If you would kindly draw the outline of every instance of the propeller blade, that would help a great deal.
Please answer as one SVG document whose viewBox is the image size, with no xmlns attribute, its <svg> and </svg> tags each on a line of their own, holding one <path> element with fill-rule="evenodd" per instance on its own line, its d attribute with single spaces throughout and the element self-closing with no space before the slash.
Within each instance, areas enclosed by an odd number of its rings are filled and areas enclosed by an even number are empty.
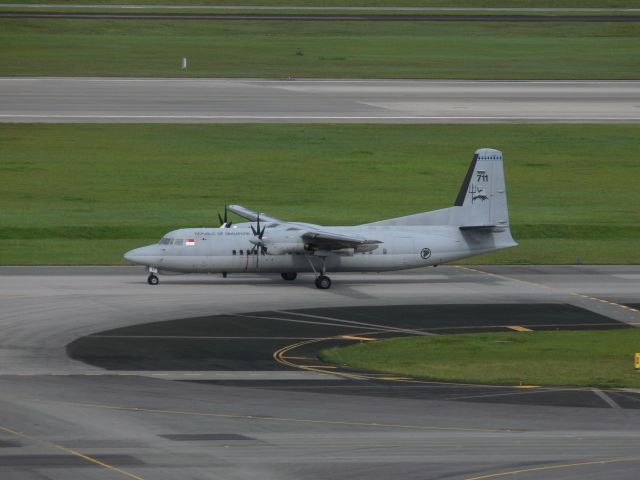
<svg viewBox="0 0 640 480">
<path fill-rule="evenodd" d="M 256 227 L 249 225 L 255 238 L 250 239 L 250 241 L 254 246 L 251 251 L 252 255 L 256 255 L 256 269 L 259 270 L 259 256 L 267 254 L 267 248 L 264 244 L 262 240 L 266 229 L 266 224 L 261 229 L 260 220 L 260 216 L 258 213 L 256 220 Z"/>
<path fill-rule="evenodd" d="M 224 214 L 224 220 L 226 227 L 227 228 L 231 228 L 233 222 L 228 220 L 228 210 L 227 205 L 225 205 Z"/>
<path fill-rule="evenodd" d="M 227 205 L 225 205 L 224 212 L 224 218 L 218 211 L 218 218 L 220 223 L 220 227 L 229 228 L 232 226 L 233 222 L 228 220 L 228 210 Z"/>
</svg>

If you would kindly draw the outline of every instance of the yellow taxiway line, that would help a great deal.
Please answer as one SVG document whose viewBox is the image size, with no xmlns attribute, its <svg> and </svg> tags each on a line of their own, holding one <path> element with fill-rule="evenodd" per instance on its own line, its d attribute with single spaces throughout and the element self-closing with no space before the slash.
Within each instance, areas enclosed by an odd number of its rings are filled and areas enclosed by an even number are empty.
<svg viewBox="0 0 640 480">
<path fill-rule="evenodd" d="M 559 464 L 540 467 L 523 468 L 516 470 L 508 471 L 465 478 L 465 480 L 481 480 L 485 479 L 516 475 L 522 473 L 537 472 L 555 469 L 570 468 L 592 465 L 599 465 L 624 462 L 635 462 L 640 461 L 640 457 L 626 457 L 622 458 L 618 458 L 580 462 L 568 464 Z"/>
<path fill-rule="evenodd" d="M 44 440 L 33 437 L 22 432 L 5 427 L 0 426 L 0 430 L 18 437 L 26 439 L 32 442 L 46 443 L 58 449 L 87 461 L 95 464 L 122 475 L 135 480 L 144 480 L 144 478 L 104 462 L 85 454 L 48 440 Z"/>
</svg>

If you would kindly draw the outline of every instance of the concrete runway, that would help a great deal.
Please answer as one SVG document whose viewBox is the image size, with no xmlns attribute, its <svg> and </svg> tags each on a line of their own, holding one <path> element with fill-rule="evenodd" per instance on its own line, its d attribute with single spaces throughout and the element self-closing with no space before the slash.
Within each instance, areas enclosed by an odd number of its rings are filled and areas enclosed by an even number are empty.
<svg viewBox="0 0 640 480">
<path fill-rule="evenodd" d="M 344 344 L 372 331 L 384 336 L 395 334 L 434 334 L 452 330 L 503 329 L 512 324 L 540 328 L 627 328 L 639 325 L 640 266 L 498 267 L 445 267 L 378 275 L 335 274 L 331 291 L 317 291 L 306 274 L 293 284 L 269 276 L 163 276 L 158 287 L 147 286 L 144 271 L 137 267 L 1 267 L 0 274 L 0 478 L 4 479 L 214 479 L 349 479 L 397 477 L 423 479 L 539 478 L 552 479 L 635 479 L 640 465 L 640 392 L 476 386 L 406 381 L 350 371 L 330 371 L 313 358 L 318 338 Z M 84 361 L 71 360 L 66 351 Z"/>
<path fill-rule="evenodd" d="M 640 122 L 640 81 L 448 81 L 408 80 L 271 80 L 249 79 L 149 79 L 101 78 L 0 78 L 0 122 L 95 123 L 249 123 L 253 122 L 400 123 L 571 122 Z"/>
</svg>

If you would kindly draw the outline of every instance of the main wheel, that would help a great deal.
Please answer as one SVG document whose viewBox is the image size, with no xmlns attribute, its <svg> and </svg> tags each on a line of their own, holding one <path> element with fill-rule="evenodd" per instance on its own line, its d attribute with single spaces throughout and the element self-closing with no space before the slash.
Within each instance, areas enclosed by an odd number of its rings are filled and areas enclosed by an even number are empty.
<svg viewBox="0 0 640 480">
<path fill-rule="evenodd" d="M 319 275 L 315 280 L 315 284 L 318 289 L 329 289 L 331 286 L 331 280 L 328 276 L 324 275 Z"/>
<path fill-rule="evenodd" d="M 149 274 L 147 281 L 149 285 L 156 285 L 159 283 L 159 279 L 156 275 L 152 274 L 150 276 Z"/>
<path fill-rule="evenodd" d="M 281 276 L 283 280 L 290 281 L 294 281 L 297 277 L 297 273 L 295 272 L 287 272 L 285 273 L 281 273 Z"/>
</svg>

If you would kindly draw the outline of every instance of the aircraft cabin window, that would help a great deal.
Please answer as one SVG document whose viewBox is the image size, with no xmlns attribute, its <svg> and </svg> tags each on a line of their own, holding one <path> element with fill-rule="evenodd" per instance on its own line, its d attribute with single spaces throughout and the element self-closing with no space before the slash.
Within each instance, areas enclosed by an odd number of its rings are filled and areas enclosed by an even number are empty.
<svg viewBox="0 0 640 480">
<path fill-rule="evenodd" d="M 239 250 L 239 255 L 243 256 L 241 255 L 243 255 L 243 250 Z"/>
<path fill-rule="evenodd" d="M 236 250 L 233 250 L 232 252 L 232 256 L 233 254 L 234 256 L 237 254 Z"/>
</svg>

